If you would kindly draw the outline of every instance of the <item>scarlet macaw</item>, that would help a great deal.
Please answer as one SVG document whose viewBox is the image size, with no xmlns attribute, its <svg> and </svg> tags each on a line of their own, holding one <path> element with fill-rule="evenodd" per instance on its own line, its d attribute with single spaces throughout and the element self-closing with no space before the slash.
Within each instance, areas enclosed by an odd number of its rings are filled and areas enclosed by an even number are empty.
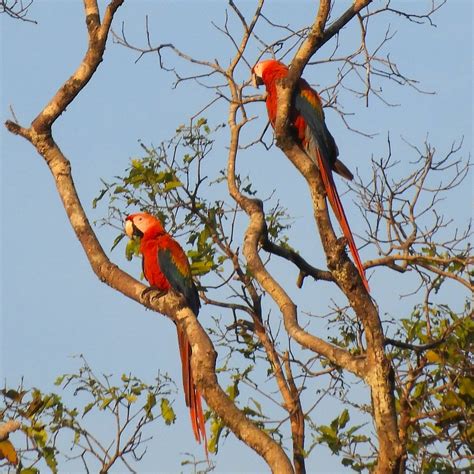
<svg viewBox="0 0 474 474">
<path fill-rule="evenodd" d="M 125 221 L 125 232 L 129 237 L 136 236 L 140 237 L 140 252 L 143 258 L 142 267 L 144 275 L 151 287 L 155 288 L 164 293 L 168 292 L 170 288 L 183 295 L 188 305 L 197 317 L 200 307 L 200 302 L 198 293 L 193 281 L 190 267 L 187 257 L 178 242 L 165 232 L 160 220 L 147 213 L 137 213 L 127 217 Z M 186 405 L 190 408 L 191 423 L 196 440 L 200 443 L 203 438 L 207 457 L 207 440 L 201 399 L 201 395 L 194 382 L 191 366 L 191 347 L 184 331 L 177 325 L 178 342 L 182 366 L 182 376 Z"/>
<path fill-rule="evenodd" d="M 339 196 L 335 184 L 332 173 L 334 171 L 347 179 L 352 180 L 353 176 L 349 170 L 338 158 L 338 149 L 333 137 L 327 128 L 321 100 L 318 94 L 302 77 L 296 86 L 290 119 L 293 126 L 296 130 L 297 139 L 303 149 L 313 162 L 318 166 L 329 201 L 343 232 L 365 287 L 369 292 L 369 287 L 358 251 Z M 276 87 L 277 81 L 286 77 L 288 73 L 288 67 L 279 61 L 271 59 L 258 62 L 253 69 L 254 81 L 256 86 L 264 84 L 267 92 L 266 104 L 270 122 L 274 128 L 277 114 L 277 91 Z"/>
</svg>

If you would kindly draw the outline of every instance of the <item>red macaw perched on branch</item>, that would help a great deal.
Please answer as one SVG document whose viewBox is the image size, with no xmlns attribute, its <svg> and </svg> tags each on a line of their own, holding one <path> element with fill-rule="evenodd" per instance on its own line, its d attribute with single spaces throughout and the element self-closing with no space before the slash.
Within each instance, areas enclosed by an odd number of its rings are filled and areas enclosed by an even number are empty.
<svg viewBox="0 0 474 474">
<path fill-rule="evenodd" d="M 136 236 L 140 237 L 140 252 L 143 256 L 142 265 L 144 275 L 151 287 L 164 293 L 168 292 L 170 288 L 183 295 L 188 305 L 197 317 L 200 309 L 200 300 L 192 278 L 189 262 L 182 248 L 170 235 L 165 232 L 160 220 L 146 213 L 137 213 L 127 217 L 125 223 L 125 232 L 129 237 Z M 177 324 L 178 342 L 182 365 L 182 375 L 186 405 L 189 407 L 193 431 L 196 439 L 200 444 L 203 438 L 207 457 L 207 440 L 200 392 L 195 385 L 191 365 L 191 347 L 184 331 Z"/>
<path fill-rule="evenodd" d="M 324 113 L 320 97 L 309 85 L 304 79 L 300 79 L 296 86 L 290 120 L 296 131 L 298 141 L 303 149 L 313 162 L 318 166 L 329 201 L 343 232 L 365 287 L 369 292 L 369 287 L 357 248 L 332 176 L 332 170 L 351 181 L 353 176 L 346 166 L 338 159 L 338 149 L 334 139 L 326 126 Z M 271 59 L 259 62 L 253 67 L 254 81 L 256 86 L 264 84 L 267 92 L 266 104 L 270 122 L 274 128 L 277 115 L 277 81 L 286 77 L 288 73 L 288 67 L 279 61 Z"/>
</svg>

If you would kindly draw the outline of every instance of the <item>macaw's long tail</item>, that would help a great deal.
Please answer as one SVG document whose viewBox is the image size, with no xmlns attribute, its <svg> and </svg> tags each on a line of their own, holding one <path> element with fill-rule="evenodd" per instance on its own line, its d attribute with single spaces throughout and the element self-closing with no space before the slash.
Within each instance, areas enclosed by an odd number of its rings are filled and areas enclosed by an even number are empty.
<svg viewBox="0 0 474 474">
<path fill-rule="evenodd" d="M 317 161 L 323 182 L 329 201 L 344 234 L 355 263 L 367 292 L 370 292 L 369 285 L 365 275 L 365 271 L 363 266 L 347 219 L 339 196 L 335 185 L 331 170 L 327 161 L 323 158 L 319 149 L 316 149 Z"/>
<path fill-rule="evenodd" d="M 192 427 L 196 440 L 200 443 L 204 440 L 204 445 L 206 457 L 208 459 L 208 449 L 206 432 L 205 427 L 205 421 L 202 406 L 201 395 L 194 382 L 191 366 L 191 347 L 185 333 L 177 326 L 178 341 L 182 367 L 182 375 L 186 406 L 189 406 Z"/>
</svg>

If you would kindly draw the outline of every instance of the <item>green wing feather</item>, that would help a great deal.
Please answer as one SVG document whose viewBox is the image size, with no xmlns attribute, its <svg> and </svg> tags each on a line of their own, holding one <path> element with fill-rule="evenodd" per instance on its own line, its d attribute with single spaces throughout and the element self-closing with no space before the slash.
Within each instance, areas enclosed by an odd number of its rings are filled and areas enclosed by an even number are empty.
<svg viewBox="0 0 474 474">
<path fill-rule="evenodd" d="M 180 248 L 182 255 L 175 256 L 170 248 L 162 248 L 158 250 L 158 261 L 161 270 L 173 289 L 184 296 L 189 306 L 197 316 L 200 308 L 200 302 L 198 292 L 193 282 L 189 266 L 186 261 L 186 265 L 182 264 L 183 258 L 186 259 L 184 252 Z M 181 265 L 177 262 L 181 260 Z"/>
<path fill-rule="evenodd" d="M 333 137 L 325 124 L 324 115 L 319 99 L 308 85 L 308 89 L 300 89 L 296 95 L 294 105 L 299 114 L 304 118 L 310 133 L 307 137 L 307 141 L 313 141 L 329 164 L 333 164 L 337 160 L 338 152 L 337 146 Z"/>
</svg>

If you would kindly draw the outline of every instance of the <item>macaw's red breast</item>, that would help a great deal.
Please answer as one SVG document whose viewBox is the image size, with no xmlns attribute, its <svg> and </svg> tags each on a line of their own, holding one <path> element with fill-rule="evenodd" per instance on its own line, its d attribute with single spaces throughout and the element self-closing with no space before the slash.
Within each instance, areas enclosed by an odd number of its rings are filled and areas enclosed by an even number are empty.
<svg viewBox="0 0 474 474">
<path fill-rule="evenodd" d="M 151 285 L 163 291 L 168 291 L 171 287 L 170 283 L 161 270 L 159 265 L 158 252 L 166 252 L 170 255 L 173 266 L 183 278 L 190 277 L 191 271 L 188 260 L 184 252 L 177 242 L 172 239 L 170 235 L 161 233 L 157 234 L 150 230 L 145 233 L 141 240 L 140 251 L 143 256 L 143 268 L 144 276 Z"/>
<path fill-rule="evenodd" d="M 162 272 L 158 264 L 157 256 L 159 248 L 159 238 L 151 239 L 146 239 L 145 236 L 141 239 L 140 250 L 143 256 L 142 265 L 144 276 L 150 285 L 162 291 L 168 291 L 170 288 L 170 284 Z"/>
</svg>

